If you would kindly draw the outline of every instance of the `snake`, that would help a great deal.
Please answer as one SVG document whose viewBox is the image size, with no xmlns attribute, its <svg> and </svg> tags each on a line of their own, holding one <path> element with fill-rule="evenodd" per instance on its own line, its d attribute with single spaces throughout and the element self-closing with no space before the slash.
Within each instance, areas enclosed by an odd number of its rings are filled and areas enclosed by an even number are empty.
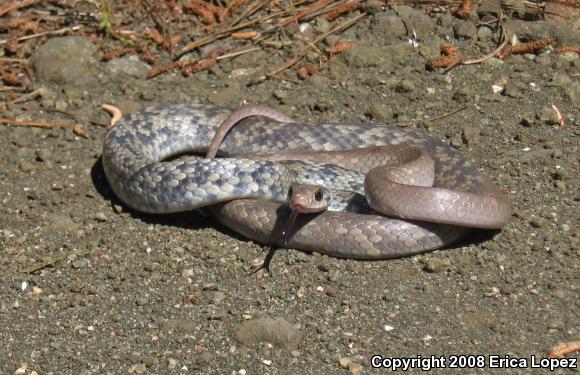
<svg viewBox="0 0 580 375">
<path fill-rule="evenodd" d="M 237 110 L 202 104 L 163 104 L 143 108 L 126 116 L 106 133 L 102 155 L 103 169 L 113 192 L 125 204 L 136 211 L 158 214 L 188 211 L 206 207 L 220 223 L 247 238 L 261 243 L 323 253 L 333 257 L 371 260 L 404 257 L 444 247 L 466 236 L 472 228 L 501 228 L 510 220 L 511 210 L 509 198 L 476 168 L 475 164 L 451 146 L 427 134 L 407 128 L 383 124 L 335 123 L 312 124 L 299 122 L 263 107 L 242 108 Z M 294 211 L 288 204 L 289 199 L 297 199 L 301 187 L 306 187 L 306 201 L 336 199 L 337 203 L 325 202 L 323 210 L 304 211 L 292 218 Z M 228 121 L 236 126 L 224 126 Z"/>
</svg>

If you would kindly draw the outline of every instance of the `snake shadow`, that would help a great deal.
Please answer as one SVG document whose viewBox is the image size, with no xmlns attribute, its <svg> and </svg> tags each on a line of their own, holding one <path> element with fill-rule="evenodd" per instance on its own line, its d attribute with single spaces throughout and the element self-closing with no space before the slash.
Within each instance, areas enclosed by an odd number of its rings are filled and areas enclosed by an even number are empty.
<svg viewBox="0 0 580 375">
<path fill-rule="evenodd" d="M 110 202 L 111 208 L 118 205 L 122 207 L 124 213 L 128 213 L 132 217 L 142 221 L 148 224 L 160 224 L 187 229 L 194 229 L 213 228 L 218 230 L 222 233 L 237 239 L 248 241 L 244 237 L 222 225 L 211 216 L 208 210 L 202 209 L 166 214 L 149 214 L 140 212 L 131 208 L 121 201 L 115 194 L 111 188 L 106 178 L 102 163 L 102 159 L 100 157 L 93 165 L 91 169 L 91 180 L 97 191 L 106 201 Z"/>
<path fill-rule="evenodd" d="M 140 212 L 132 209 L 117 198 L 110 186 L 106 178 L 103 167 L 101 157 L 95 163 L 91 169 L 91 179 L 97 191 L 105 200 L 110 202 L 111 207 L 118 205 L 123 207 L 123 212 L 130 214 L 131 216 L 148 224 L 162 224 L 177 227 L 184 229 L 196 229 L 213 228 L 226 235 L 241 241 L 249 242 L 250 240 L 225 226 L 214 219 L 209 210 L 203 209 L 167 214 L 149 214 Z M 440 250 L 448 250 L 460 247 L 480 244 L 489 241 L 496 235 L 502 230 L 473 229 L 465 236 L 461 239 L 439 249 Z M 281 229 L 285 221 L 282 220 L 286 215 L 282 213 L 277 217 L 277 223 L 275 227 Z M 300 218 L 295 227 L 297 230 L 312 218 Z M 265 248 L 270 247 L 268 258 L 273 255 L 273 249 L 283 249 L 283 247 L 275 246 L 263 245 Z M 299 250 L 309 254 L 313 251 Z M 266 259 L 267 263 L 271 259 Z"/>
</svg>

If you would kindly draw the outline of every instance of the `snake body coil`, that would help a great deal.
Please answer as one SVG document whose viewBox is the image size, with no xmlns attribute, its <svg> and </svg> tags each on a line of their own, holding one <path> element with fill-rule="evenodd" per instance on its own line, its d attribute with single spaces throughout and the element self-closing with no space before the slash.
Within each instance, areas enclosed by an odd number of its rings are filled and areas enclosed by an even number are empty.
<svg viewBox="0 0 580 375">
<path fill-rule="evenodd" d="M 509 201 L 457 151 L 425 134 L 391 126 L 364 124 L 310 124 L 282 123 L 255 117 L 243 120 L 227 135 L 219 149 L 225 158 L 207 159 L 190 156 L 176 157 L 186 153 L 205 153 L 218 127 L 231 111 L 226 109 L 203 105 L 163 105 L 144 109 L 126 117 L 107 133 L 102 158 L 105 172 L 112 189 L 122 201 L 135 210 L 151 213 L 168 213 L 209 206 L 215 216 L 225 225 L 247 237 L 263 243 L 278 243 L 281 239 L 273 234 L 280 231 L 289 213 L 284 204 L 291 185 L 296 182 L 321 185 L 330 189 L 351 190 L 362 194 L 366 188 L 381 192 L 381 181 L 365 187 L 363 172 L 351 171 L 322 162 L 275 160 L 262 160 L 258 157 L 245 158 L 249 154 L 318 151 L 343 151 L 330 154 L 343 158 L 350 150 L 373 146 L 394 145 L 418 146 L 430 156 L 434 163 L 434 182 L 436 201 L 428 196 L 430 188 L 396 186 L 389 194 L 399 195 L 403 205 L 421 213 L 448 211 L 438 223 L 408 221 L 383 216 L 342 212 L 327 212 L 311 215 L 300 215 L 295 232 L 288 243 L 291 247 L 322 252 L 332 256 L 362 259 L 384 259 L 419 253 L 447 245 L 465 234 L 468 229 L 459 226 L 463 217 L 473 226 L 491 228 L 502 226 L 510 217 Z"/>
</svg>

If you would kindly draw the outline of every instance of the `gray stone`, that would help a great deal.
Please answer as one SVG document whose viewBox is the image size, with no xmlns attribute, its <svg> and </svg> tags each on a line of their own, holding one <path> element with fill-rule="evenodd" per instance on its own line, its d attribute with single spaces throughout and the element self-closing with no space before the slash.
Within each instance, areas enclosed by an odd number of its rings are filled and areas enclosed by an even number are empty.
<svg viewBox="0 0 580 375">
<path fill-rule="evenodd" d="M 454 93 L 452 97 L 453 100 L 459 103 L 466 103 L 470 101 L 472 99 L 473 95 L 472 91 L 469 88 L 465 87 L 459 87 Z"/>
<path fill-rule="evenodd" d="M 480 19 L 485 20 L 491 20 L 495 19 L 502 14 L 502 9 L 500 0 L 488 0 L 480 3 L 477 7 L 476 11 Z M 488 29 L 490 28 L 483 27 L 482 29 Z M 523 0 L 522 3 L 523 5 Z"/>
<path fill-rule="evenodd" d="M 37 159 L 42 162 L 45 162 L 50 159 L 52 153 L 49 149 L 45 148 L 40 148 L 42 149 L 37 150 L 36 155 L 37 155 Z"/>
<path fill-rule="evenodd" d="M 45 228 L 48 231 L 58 233 L 62 232 L 65 233 L 76 233 L 79 229 L 79 225 L 73 221 L 70 217 L 66 215 L 53 213 L 48 215 L 46 219 L 46 223 Z"/>
<path fill-rule="evenodd" d="M 169 319 L 162 326 L 163 330 L 168 331 L 174 331 L 188 333 L 194 333 L 196 329 L 196 321 L 189 319 Z"/>
<path fill-rule="evenodd" d="M 106 64 L 106 68 L 111 74 L 116 75 L 123 75 L 132 77 L 140 79 L 145 79 L 147 76 L 150 68 L 147 64 L 143 62 L 136 56 L 127 56 L 111 60 Z"/>
<path fill-rule="evenodd" d="M 536 117 L 539 121 L 548 125 L 555 125 L 559 124 L 557 112 L 552 108 L 550 107 L 545 107 L 541 109 L 536 113 Z"/>
<path fill-rule="evenodd" d="M 484 62 L 482 64 L 490 66 L 494 68 L 496 68 L 500 67 L 505 64 L 505 61 L 497 58 L 495 57 L 491 57 L 491 58 L 484 60 Z"/>
<path fill-rule="evenodd" d="M 425 262 L 424 267 L 423 269 L 427 272 L 432 273 L 439 273 L 444 271 L 449 267 L 449 263 L 441 259 L 437 258 L 431 258 Z"/>
<path fill-rule="evenodd" d="M 88 260 L 84 259 L 75 259 L 71 264 L 73 269 L 81 269 L 86 268 L 89 264 Z"/>
<path fill-rule="evenodd" d="M 453 25 L 454 33 L 457 38 L 461 38 L 468 39 L 474 36 L 478 31 L 474 23 L 470 21 L 460 21 Z"/>
<path fill-rule="evenodd" d="M 385 39 L 385 43 L 395 40 L 399 40 L 407 34 L 406 28 L 400 17 L 392 15 L 382 13 L 376 15 L 372 18 L 371 25 L 373 32 L 378 33 L 383 37 L 380 39 Z"/>
<path fill-rule="evenodd" d="M 461 127 L 462 133 L 462 139 L 465 144 L 471 145 L 475 143 L 479 138 L 481 133 L 481 128 L 480 126 L 468 123 L 464 123 Z"/>
<path fill-rule="evenodd" d="M 396 92 L 403 93 L 408 93 L 416 90 L 416 86 L 413 81 L 405 79 L 396 84 L 395 89 Z"/>
<path fill-rule="evenodd" d="M 274 320 L 265 318 L 247 321 L 237 326 L 234 330 L 234 336 L 236 340 L 243 344 L 248 346 L 264 342 L 267 342 L 275 346 L 286 347 L 295 347 L 299 340 L 300 334 L 298 330 L 286 320 Z"/>
<path fill-rule="evenodd" d="M 573 105 L 573 106 L 578 107 L 580 106 L 580 84 L 576 82 L 570 82 L 564 86 L 563 89 L 565 96 Z"/>
<path fill-rule="evenodd" d="M 50 39 L 40 47 L 38 48 L 33 57 L 33 61 L 37 76 L 41 82 L 62 85 L 68 85 L 79 86 L 98 83 L 97 77 L 99 69 L 99 62 L 96 55 L 98 50 L 88 39 L 80 37 L 69 36 Z"/>
<path fill-rule="evenodd" d="M 435 30 L 435 26 L 434 19 L 428 15 L 425 11 L 421 9 L 417 9 L 406 5 L 401 5 L 399 6 L 393 6 L 393 8 L 400 17 L 405 17 L 409 19 L 416 32 L 420 38 L 425 38 L 427 33 L 428 34 Z"/>
<path fill-rule="evenodd" d="M 35 170 L 36 168 L 36 166 L 32 163 L 26 160 L 22 160 L 19 165 L 20 169 L 24 172 L 31 172 Z"/>
</svg>

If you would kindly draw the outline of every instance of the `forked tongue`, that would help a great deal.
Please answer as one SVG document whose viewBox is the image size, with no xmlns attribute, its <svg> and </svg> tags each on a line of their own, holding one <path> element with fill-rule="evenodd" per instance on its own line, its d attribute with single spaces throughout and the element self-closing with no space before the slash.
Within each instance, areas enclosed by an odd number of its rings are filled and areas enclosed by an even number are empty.
<svg viewBox="0 0 580 375">
<path fill-rule="evenodd" d="M 284 246 L 287 250 L 289 248 L 288 247 L 287 243 L 290 237 L 290 232 L 292 228 L 293 227 L 297 217 L 300 212 L 302 207 L 299 205 L 295 205 L 291 208 L 291 212 L 287 220 L 283 230 L 282 233 L 282 238 L 284 242 Z"/>
</svg>

